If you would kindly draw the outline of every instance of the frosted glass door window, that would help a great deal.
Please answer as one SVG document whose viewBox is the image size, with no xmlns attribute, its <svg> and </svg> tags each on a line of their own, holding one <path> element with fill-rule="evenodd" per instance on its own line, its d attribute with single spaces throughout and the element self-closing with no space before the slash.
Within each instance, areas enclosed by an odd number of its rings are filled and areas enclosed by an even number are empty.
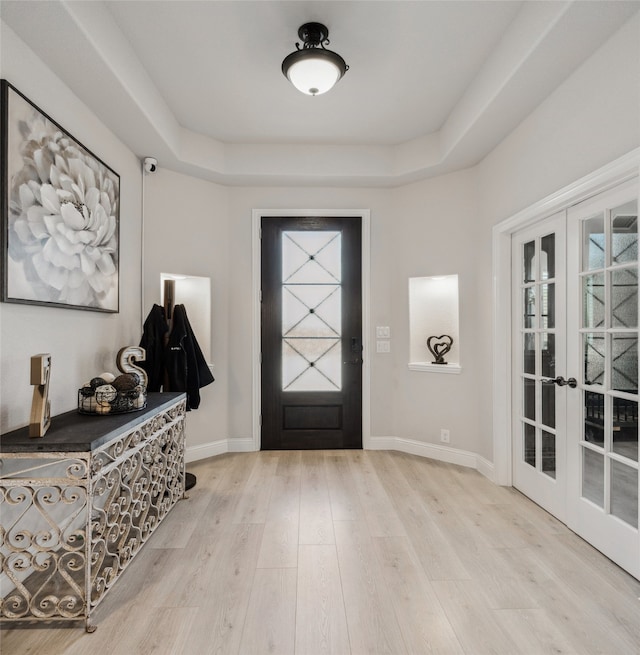
<svg viewBox="0 0 640 655">
<path fill-rule="evenodd" d="M 339 391 L 342 387 L 342 310 L 341 232 L 336 231 L 283 231 L 282 236 L 282 385 L 283 391 Z"/>
</svg>

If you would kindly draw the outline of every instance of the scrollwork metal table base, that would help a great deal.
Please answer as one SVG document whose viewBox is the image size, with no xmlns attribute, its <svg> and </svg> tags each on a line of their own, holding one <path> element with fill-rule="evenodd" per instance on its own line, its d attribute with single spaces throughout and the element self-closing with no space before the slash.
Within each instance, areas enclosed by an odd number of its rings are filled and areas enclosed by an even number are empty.
<svg viewBox="0 0 640 655">
<path fill-rule="evenodd" d="M 2 436 L 0 446 L 0 621 L 84 621 L 87 632 L 96 630 L 90 620 L 93 611 L 178 500 L 185 496 L 185 406 L 184 393 L 149 394 L 147 409 L 135 414 L 109 417 L 81 417 L 72 411 L 54 419 L 45 439 L 31 440 L 20 430 Z"/>
</svg>

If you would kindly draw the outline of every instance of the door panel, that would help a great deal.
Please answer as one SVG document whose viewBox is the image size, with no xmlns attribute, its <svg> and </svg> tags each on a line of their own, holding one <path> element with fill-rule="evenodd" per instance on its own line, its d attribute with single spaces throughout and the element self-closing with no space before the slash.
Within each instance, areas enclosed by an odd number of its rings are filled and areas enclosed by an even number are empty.
<svg viewBox="0 0 640 655">
<path fill-rule="evenodd" d="M 638 182 L 637 178 L 563 211 L 512 236 L 513 336 L 513 484 L 626 570 L 640 579 L 638 416 Z"/>
<path fill-rule="evenodd" d="M 551 381 L 562 375 L 566 377 L 565 366 L 565 313 L 557 310 L 565 301 L 564 254 L 565 244 L 565 215 L 561 213 L 537 224 L 532 228 L 514 235 L 512 242 L 514 305 L 513 339 L 514 353 L 513 458 L 514 486 L 563 521 L 566 509 L 564 416 L 567 388 Z"/>
<path fill-rule="evenodd" d="M 568 252 L 569 367 L 578 375 L 580 392 L 571 397 L 568 407 L 568 475 L 571 490 L 568 525 L 604 553 L 634 575 L 640 578 L 640 541 L 638 533 L 638 279 L 637 180 L 570 208 L 568 212 L 568 240 L 573 246 Z"/>
<path fill-rule="evenodd" d="M 262 325 L 262 448 L 267 449 L 362 448 L 362 352 L 361 219 L 357 218 L 262 218 Z"/>
</svg>

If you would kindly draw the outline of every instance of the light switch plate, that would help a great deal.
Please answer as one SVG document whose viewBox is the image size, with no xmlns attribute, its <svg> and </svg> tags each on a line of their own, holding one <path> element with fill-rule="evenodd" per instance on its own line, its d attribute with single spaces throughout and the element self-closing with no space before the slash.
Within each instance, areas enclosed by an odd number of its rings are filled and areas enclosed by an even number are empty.
<svg viewBox="0 0 640 655">
<path fill-rule="evenodd" d="M 378 340 L 376 343 L 376 349 L 377 353 L 389 353 L 390 351 L 390 341 L 386 340 Z"/>
<path fill-rule="evenodd" d="M 376 329 L 376 337 L 379 339 L 386 339 L 390 338 L 390 327 L 388 326 L 377 326 Z"/>
</svg>

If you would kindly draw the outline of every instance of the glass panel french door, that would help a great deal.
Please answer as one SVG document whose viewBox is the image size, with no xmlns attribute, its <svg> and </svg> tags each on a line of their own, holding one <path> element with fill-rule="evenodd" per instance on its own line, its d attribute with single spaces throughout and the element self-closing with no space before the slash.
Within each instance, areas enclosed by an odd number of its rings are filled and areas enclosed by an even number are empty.
<svg viewBox="0 0 640 655">
<path fill-rule="evenodd" d="M 514 306 L 513 339 L 514 364 L 513 377 L 513 462 L 514 486 L 557 517 L 564 521 L 566 501 L 565 474 L 565 405 L 568 385 L 563 384 L 565 376 L 565 267 L 565 214 L 561 213 L 540 222 L 532 228 L 514 235 L 512 245 Z"/>
<path fill-rule="evenodd" d="M 568 367 L 579 379 L 578 393 L 569 395 L 567 411 L 568 439 L 568 525 L 605 554 L 636 577 L 640 577 L 638 435 L 638 182 L 635 180 L 568 209 L 567 217 L 569 249 L 567 255 L 568 279 Z"/>
</svg>

